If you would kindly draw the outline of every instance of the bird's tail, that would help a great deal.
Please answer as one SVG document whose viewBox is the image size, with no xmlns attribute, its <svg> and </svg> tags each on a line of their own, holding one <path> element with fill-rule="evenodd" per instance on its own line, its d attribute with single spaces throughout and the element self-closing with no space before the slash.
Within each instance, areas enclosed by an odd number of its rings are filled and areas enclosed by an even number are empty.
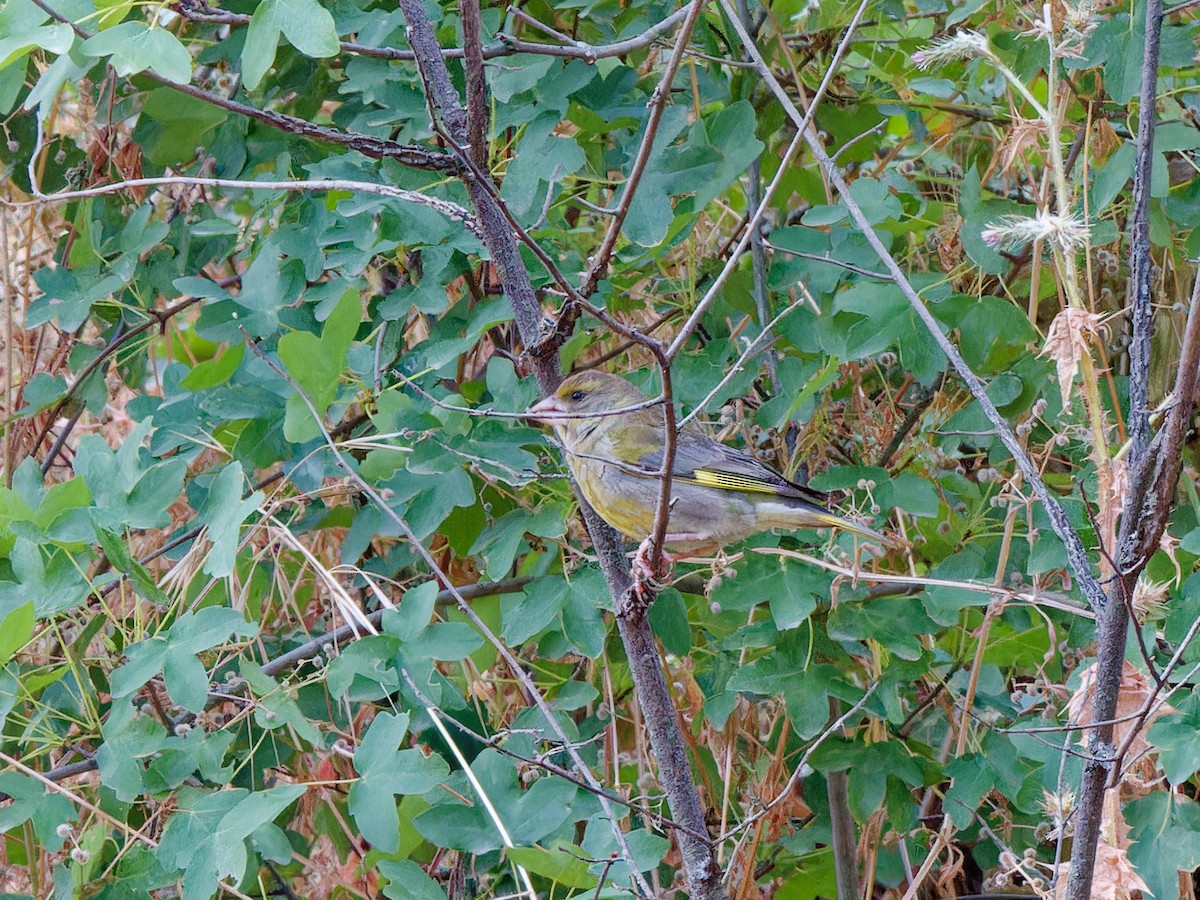
<svg viewBox="0 0 1200 900">
<path fill-rule="evenodd" d="M 813 509 L 811 513 L 812 517 L 821 525 L 827 526 L 851 533 L 880 544 L 887 547 L 891 542 L 888 538 L 876 531 L 862 524 L 850 519 L 825 510 Z"/>
</svg>

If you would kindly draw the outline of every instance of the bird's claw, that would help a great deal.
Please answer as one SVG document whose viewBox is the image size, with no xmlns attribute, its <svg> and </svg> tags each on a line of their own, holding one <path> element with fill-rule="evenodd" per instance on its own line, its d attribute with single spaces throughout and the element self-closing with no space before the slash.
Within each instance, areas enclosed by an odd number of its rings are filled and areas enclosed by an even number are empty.
<svg viewBox="0 0 1200 900">
<path fill-rule="evenodd" d="M 629 589 L 629 600 L 626 606 L 626 613 L 644 614 L 657 594 L 667 586 L 666 581 L 670 575 L 672 559 L 664 552 L 660 554 L 660 561 L 657 567 L 650 562 L 654 542 L 648 537 L 642 543 L 634 555 L 631 568 L 632 582 Z"/>
</svg>

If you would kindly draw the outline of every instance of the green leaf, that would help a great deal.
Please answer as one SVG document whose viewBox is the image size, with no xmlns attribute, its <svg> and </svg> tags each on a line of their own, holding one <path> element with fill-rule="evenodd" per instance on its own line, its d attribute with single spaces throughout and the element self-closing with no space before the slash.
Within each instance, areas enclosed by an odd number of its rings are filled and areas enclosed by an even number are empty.
<svg viewBox="0 0 1200 900">
<path fill-rule="evenodd" d="M 840 602 L 831 612 L 828 625 L 829 637 L 842 641 L 860 641 L 871 639 L 877 641 L 892 653 L 906 660 L 918 660 L 926 649 L 918 636 L 934 632 L 937 626 L 926 616 L 919 598 L 877 598 L 864 601 Z"/>
<path fill-rule="evenodd" d="M 32 600 L 38 619 L 48 618 L 71 609 L 81 603 L 87 595 L 90 587 L 81 572 L 83 562 L 74 558 L 68 551 L 21 537 L 15 540 L 7 560 L 9 571 L 14 580 L 0 580 L 0 613 L 4 614 Z"/>
<path fill-rule="evenodd" d="M 656 596 L 648 614 L 655 634 L 662 642 L 667 651 L 679 657 L 685 657 L 691 650 L 691 634 L 688 621 L 687 610 L 681 593 L 673 588 L 666 588 Z"/>
<path fill-rule="evenodd" d="M 628 883 L 631 874 L 613 835 L 610 823 L 605 819 L 596 817 L 588 821 L 582 845 L 585 857 L 601 861 L 592 865 L 591 869 L 594 874 L 605 874 L 610 883 L 621 884 Z M 626 833 L 626 841 L 637 869 L 643 872 L 651 870 L 662 862 L 671 846 L 670 840 L 662 835 L 655 834 L 643 828 Z"/>
<path fill-rule="evenodd" d="M 207 672 L 194 656 L 222 644 L 232 635 L 247 637 L 257 633 L 257 627 L 245 621 L 241 613 L 233 609 L 217 607 L 206 607 L 195 612 L 182 613 L 167 631 L 131 646 L 128 650 L 126 663 L 114 670 L 112 677 L 112 692 L 114 697 L 127 697 L 162 671 L 173 700 L 198 713 L 202 710 L 209 688 Z"/>
<path fill-rule="evenodd" d="M 508 645 L 520 645 L 556 622 L 559 614 L 566 605 L 569 588 L 565 579 L 560 576 L 548 576 L 537 580 L 520 592 L 501 597 L 501 612 L 503 628 L 501 635 Z"/>
<path fill-rule="evenodd" d="M 381 860 L 376 868 L 389 882 L 383 889 L 383 896 L 392 900 L 446 900 L 446 893 L 425 872 L 418 864 L 410 860 Z"/>
<path fill-rule="evenodd" d="M 34 603 L 30 601 L 6 613 L 0 623 L 0 667 L 7 665 L 15 653 L 20 649 L 32 638 L 35 620 Z"/>
<path fill-rule="evenodd" d="M 105 529 L 114 532 L 135 528 L 159 528 L 169 523 L 170 517 L 167 507 L 180 494 L 187 465 L 186 459 L 176 458 L 149 464 L 141 445 L 150 430 L 151 422 L 147 419 L 138 424 L 129 434 L 116 451 L 111 451 L 103 438 L 95 434 L 85 436 L 80 442 L 75 464 L 76 473 L 82 476 L 93 496 L 96 505 L 95 518 Z"/>
<path fill-rule="evenodd" d="M 203 100 L 164 87 L 150 92 L 146 97 L 134 136 L 152 163 L 164 167 L 187 162 L 195 158 L 197 149 L 211 139 L 213 130 L 228 119 L 227 111 Z M 176 279 L 176 281 L 204 281 L 197 279 Z"/>
<path fill-rule="evenodd" d="M 577 788 L 568 782 L 555 778 L 538 779 L 526 790 L 521 789 L 515 767 L 498 752 L 489 748 L 480 752 L 470 765 L 515 844 L 519 846 L 535 843 L 556 830 L 570 815 Z M 458 779 L 454 788 L 464 796 L 472 796 L 475 804 L 468 806 L 455 799 L 442 799 L 413 821 L 421 835 L 438 846 L 451 847 L 474 853 L 482 853 L 501 848 L 503 843 L 493 823 L 464 779 Z"/>
<path fill-rule="evenodd" d="M 1125 820 L 1130 827 L 1128 857 L 1154 896 L 1162 900 L 1179 896 L 1179 872 L 1192 872 L 1200 866 L 1200 804 L 1182 793 L 1157 791 L 1129 803 L 1123 809 Z"/>
<path fill-rule="evenodd" d="M 240 463 L 230 463 L 222 469 L 212 482 L 208 496 L 199 517 L 200 522 L 207 526 L 207 537 L 213 544 L 204 565 L 203 572 L 218 578 L 225 577 L 232 573 L 241 536 L 241 524 L 258 509 L 264 498 L 262 491 L 255 491 L 242 500 L 245 481 Z"/>
<path fill-rule="evenodd" d="M 340 50 L 337 31 L 332 15 L 316 0 L 261 0 L 251 18 L 242 52 L 243 77 L 248 90 L 256 90 L 274 60 L 279 37 L 281 32 L 295 48 L 305 55 L 314 58 L 334 57 Z"/>
<path fill-rule="evenodd" d="M 62 268 L 47 268 L 35 272 L 34 279 L 43 294 L 31 303 L 25 318 L 26 327 L 32 328 L 56 319 L 63 331 L 76 331 L 86 320 L 94 304 L 109 297 L 124 286 L 125 280 L 114 274 L 104 274 L 95 269 L 72 271 Z"/>
<path fill-rule="evenodd" d="M 13 28 L 13 23 L 0 22 L 0 71 L 20 60 L 25 60 L 31 51 L 40 49 L 50 53 L 61 54 L 67 52 L 72 45 L 75 36 L 69 24 L 57 23 L 24 28 L 18 31 Z M 33 7 L 33 4 L 11 0 L 5 7 Z M 39 11 L 42 21 L 47 17 Z"/>
<path fill-rule="evenodd" d="M 92 514 L 93 530 L 97 540 L 113 568 L 127 577 L 140 595 L 156 603 L 165 604 L 169 602 L 168 596 L 158 585 L 151 572 L 134 558 L 123 537 L 113 534 L 101 526 Z"/>
<path fill-rule="evenodd" d="M 323 735 L 302 712 L 293 691 L 284 687 L 265 673 L 260 666 L 243 656 L 238 661 L 238 670 L 253 689 L 256 700 L 254 721 L 257 726 L 267 731 L 286 729 L 293 732 L 303 741 L 314 747 L 323 746 Z"/>
<path fill-rule="evenodd" d="M 361 775 L 349 791 L 348 808 L 363 835 L 371 844 L 388 853 L 395 853 L 399 848 L 400 834 L 396 795 L 422 794 L 432 789 L 448 775 L 450 769 L 441 757 L 427 755 L 418 749 L 398 749 L 404 740 L 409 722 L 408 714 L 380 713 L 373 721 L 354 756 L 355 768 Z"/>
<path fill-rule="evenodd" d="M 139 22 L 130 21 L 103 30 L 83 43 L 79 51 L 86 56 L 99 57 L 108 56 L 110 64 L 118 75 L 129 75 L 151 70 L 170 82 L 187 85 L 191 77 L 192 59 L 187 50 L 173 33 L 161 27 L 149 27 Z"/>
<path fill-rule="evenodd" d="M 596 887 L 597 877 L 589 872 L 588 864 L 584 861 L 582 848 L 563 840 L 558 840 L 549 848 L 538 846 L 511 849 L 507 851 L 508 858 L 531 873 L 545 878 L 556 884 L 577 890 L 590 890 Z"/>
<path fill-rule="evenodd" d="M 1179 712 L 1165 715 L 1158 719 L 1149 730 L 1147 738 L 1159 751 L 1159 763 L 1170 784 L 1177 786 L 1184 783 L 1200 770 L 1200 741 L 1195 740 L 1200 727 L 1200 700 L 1194 695 L 1190 695 L 1179 704 Z"/>
<path fill-rule="evenodd" d="M 291 332 L 280 339 L 278 351 L 281 360 L 303 395 L 289 396 L 284 431 L 289 440 L 299 443 L 319 435 L 318 423 L 313 421 L 308 403 L 312 404 L 318 415 L 323 415 L 335 398 L 349 348 L 360 320 L 361 306 L 357 291 L 350 289 L 344 293 L 326 322 L 320 338 L 308 332 Z"/>
<path fill-rule="evenodd" d="M 1124 143 L 1111 154 L 1103 166 L 1095 173 L 1089 196 L 1089 210 L 1094 217 L 1102 214 L 1108 207 L 1124 190 L 1133 173 L 1133 165 L 1136 152 L 1133 143 Z"/>
<path fill-rule="evenodd" d="M 395 692 L 400 686 L 400 677 L 394 666 L 397 645 L 397 641 L 389 635 L 363 637 L 340 652 L 331 660 L 326 671 L 326 683 L 331 694 L 335 697 L 351 701 L 361 702 L 381 699 Z"/>
<path fill-rule="evenodd" d="M 579 570 L 571 576 L 570 587 L 561 616 L 563 634 L 583 657 L 597 659 L 603 651 L 608 629 L 602 613 L 605 603 L 610 600 L 607 584 L 598 570 L 592 568 Z"/>
<path fill-rule="evenodd" d="M 197 364 L 192 370 L 180 383 L 181 388 L 191 391 L 202 391 L 225 383 L 237 370 L 244 355 L 245 345 L 237 345 L 227 349 L 217 357 Z"/>
<path fill-rule="evenodd" d="M 58 792 L 52 790 L 33 778 L 14 771 L 0 772 L 0 791 L 12 799 L 0 812 L 0 833 L 7 833 L 27 822 L 31 823 L 41 846 L 52 853 L 63 847 L 64 838 L 57 833 L 58 826 L 76 819 L 77 814 L 69 799 Z"/>
<path fill-rule="evenodd" d="M 184 873 L 184 900 L 201 900 L 216 892 L 218 883 L 223 877 L 238 882 L 245 874 L 249 858 L 246 841 L 259 827 L 270 822 L 306 791 L 305 785 L 282 785 L 260 792 L 253 793 L 240 789 L 215 792 L 187 791 L 182 793 L 180 806 L 168 820 L 157 854 L 164 864 Z"/>
</svg>

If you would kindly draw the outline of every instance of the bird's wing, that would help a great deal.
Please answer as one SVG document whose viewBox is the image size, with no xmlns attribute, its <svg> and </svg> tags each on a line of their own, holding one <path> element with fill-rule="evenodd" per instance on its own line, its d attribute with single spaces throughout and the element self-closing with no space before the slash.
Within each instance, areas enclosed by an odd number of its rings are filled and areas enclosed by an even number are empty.
<svg viewBox="0 0 1200 900">
<path fill-rule="evenodd" d="M 705 435 L 686 431 L 678 435 L 673 471 L 674 478 L 704 486 L 720 489 L 765 494 L 799 500 L 818 505 L 824 504 L 828 499 L 826 494 L 790 481 L 773 469 L 743 451 L 718 442 Z M 662 467 L 662 450 L 645 455 L 640 462 L 642 469 L 655 470 Z"/>
</svg>

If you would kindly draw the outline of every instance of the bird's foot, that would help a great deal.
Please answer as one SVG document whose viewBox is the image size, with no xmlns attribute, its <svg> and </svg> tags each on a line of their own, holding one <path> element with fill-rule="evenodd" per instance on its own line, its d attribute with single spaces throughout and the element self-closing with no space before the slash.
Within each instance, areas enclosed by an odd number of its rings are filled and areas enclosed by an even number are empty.
<svg viewBox="0 0 1200 900">
<path fill-rule="evenodd" d="M 674 561 L 673 557 L 664 550 L 659 553 L 659 562 L 657 566 L 653 565 L 651 559 L 654 547 L 652 538 L 647 537 L 639 546 L 633 557 L 632 566 L 632 573 L 635 581 L 639 580 L 650 585 L 656 589 L 660 589 L 667 586 L 658 579 L 669 579 Z"/>
<path fill-rule="evenodd" d="M 670 578 L 673 559 L 666 551 L 661 552 L 658 567 L 652 565 L 651 558 L 653 547 L 652 539 L 648 537 L 643 541 L 634 555 L 631 570 L 632 581 L 624 611 L 628 615 L 640 615 L 646 612 L 657 593 L 667 586 L 665 582 Z"/>
</svg>

